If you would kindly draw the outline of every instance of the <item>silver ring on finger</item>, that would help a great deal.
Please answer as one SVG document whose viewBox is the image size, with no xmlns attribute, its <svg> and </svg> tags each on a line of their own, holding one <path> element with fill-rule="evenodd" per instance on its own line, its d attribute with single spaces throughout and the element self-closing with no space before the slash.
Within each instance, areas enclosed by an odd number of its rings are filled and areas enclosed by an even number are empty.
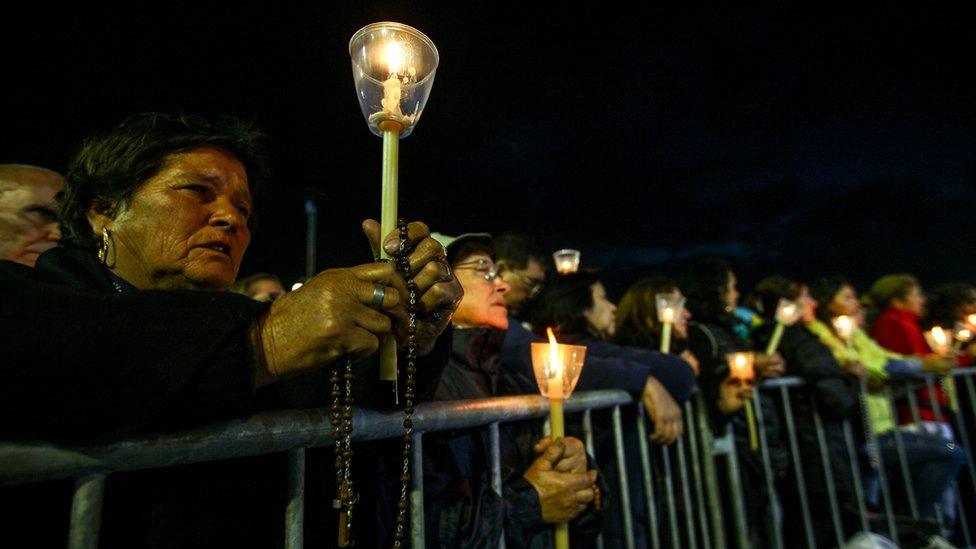
<svg viewBox="0 0 976 549">
<path fill-rule="evenodd" d="M 373 288 L 372 306 L 377 309 L 381 309 L 384 301 L 386 290 L 384 286 L 378 283 L 374 283 Z"/>
</svg>

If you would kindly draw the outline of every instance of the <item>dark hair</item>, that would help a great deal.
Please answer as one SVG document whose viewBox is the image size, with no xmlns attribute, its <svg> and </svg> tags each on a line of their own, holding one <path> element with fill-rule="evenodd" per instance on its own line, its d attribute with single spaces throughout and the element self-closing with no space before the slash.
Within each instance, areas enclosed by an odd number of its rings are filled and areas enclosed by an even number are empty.
<svg viewBox="0 0 976 549">
<path fill-rule="evenodd" d="M 263 280 L 271 280 L 281 285 L 280 278 L 273 274 L 264 272 L 259 272 L 243 278 L 238 279 L 229 290 L 232 292 L 245 295 L 249 295 L 250 287 L 256 282 Z"/>
<path fill-rule="evenodd" d="M 554 277 L 546 286 L 538 298 L 539 306 L 533 319 L 534 327 L 538 333 L 545 333 L 546 327 L 552 326 L 556 333 L 568 338 L 579 338 L 593 335 L 593 330 L 583 313 L 593 307 L 592 286 L 601 281 L 596 271 L 586 270 Z"/>
<path fill-rule="evenodd" d="M 868 292 L 864 297 L 864 301 L 870 306 L 875 308 L 882 309 L 889 307 L 894 299 L 904 299 L 913 287 L 919 287 L 921 286 L 917 278 L 910 274 L 889 274 L 881 277 L 874 282 Z"/>
<path fill-rule="evenodd" d="M 617 308 L 616 320 L 617 324 L 614 338 L 614 342 L 624 345 L 652 348 L 657 348 L 660 340 L 660 333 L 661 327 L 658 321 L 656 299 L 657 294 L 673 292 L 679 288 L 675 280 L 665 277 L 651 277 L 640 280 L 629 287 L 621 298 Z"/>
<path fill-rule="evenodd" d="M 546 263 L 546 251 L 535 239 L 525 234 L 513 232 L 504 232 L 494 239 L 498 261 L 503 261 L 512 267 L 518 269 L 526 269 L 530 260 L 538 261 L 545 269 Z"/>
<path fill-rule="evenodd" d="M 758 299 L 759 305 L 757 312 L 763 318 L 767 320 L 772 320 L 775 316 L 779 300 L 781 299 L 796 300 L 800 295 L 803 285 L 796 281 L 792 280 L 780 275 L 772 275 L 761 280 L 757 285 L 755 289 L 755 293 Z"/>
<path fill-rule="evenodd" d="M 736 319 L 726 309 L 724 298 L 732 272 L 731 266 L 723 260 L 714 258 L 705 258 L 695 262 L 681 278 L 679 284 L 687 299 L 687 307 L 700 319 L 732 325 Z"/>
<path fill-rule="evenodd" d="M 817 318 L 821 321 L 830 325 L 833 316 L 828 307 L 844 286 L 855 287 L 847 278 L 834 276 L 818 278 L 808 286 L 811 296 L 819 303 L 815 313 Z"/>
<path fill-rule="evenodd" d="M 976 288 L 968 283 L 958 282 L 941 285 L 931 292 L 928 309 L 929 313 L 929 320 L 938 324 L 947 324 L 951 326 L 954 321 L 960 320 L 957 309 L 962 305 L 976 302 Z"/>
<path fill-rule="evenodd" d="M 268 174 L 262 134 L 252 128 L 250 124 L 234 118 L 222 118 L 212 122 L 196 116 L 143 113 L 128 118 L 112 131 L 86 139 L 69 162 L 65 188 L 57 197 L 63 238 L 76 244 L 91 247 L 98 241 L 87 218 L 92 209 L 113 216 L 143 183 L 158 172 L 168 156 L 205 146 L 220 148 L 234 155 L 246 169 L 251 194 L 256 197 Z M 253 227 L 253 213 L 248 222 Z"/>
</svg>

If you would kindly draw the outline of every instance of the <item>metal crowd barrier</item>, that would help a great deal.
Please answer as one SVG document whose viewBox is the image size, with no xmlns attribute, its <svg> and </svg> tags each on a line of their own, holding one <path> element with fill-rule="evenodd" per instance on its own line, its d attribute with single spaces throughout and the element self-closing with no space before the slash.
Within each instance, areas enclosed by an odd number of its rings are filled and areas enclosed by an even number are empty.
<svg viewBox="0 0 976 549">
<path fill-rule="evenodd" d="M 0 486 L 69 478 L 76 478 L 68 537 L 70 549 L 97 548 L 106 475 L 115 472 L 160 468 L 199 462 L 213 461 L 278 452 L 288 452 L 289 463 L 287 480 L 289 498 L 285 511 L 286 548 L 295 549 L 303 547 L 305 448 L 332 445 L 329 411 L 324 408 L 266 413 L 179 433 L 158 435 L 122 441 L 98 448 L 64 448 L 42 443 L 0 443 Z M 449 402 L 430 402 L 416 406 L 413 421 L 415 435 L 411 501 L 411 539 L 414 547 L 424 547 L 422 439 L 424 433 L 486 426 L 489 432 L 492 485 L 501 493 L 498 427 L 501 423 L 544 417 L 549 411 L 548 401 L 539 396 L 512 396 Z M 353 442 L 402 437 L 402 413 L 355 409 Z M 588 412 L 593 409 L 613 408 L 615 436 L 621 436 L 619 419 L 620 407 L 633 401 L 625 391 L 609 390 L 577 393 L 564 404 L 566 413 Z M 586 438 L 591 440 L 592 432 L 586 431 Z"/>
<path fill-rule="evenodd" d="M 648 543 L 652 547 L 723 549 L 728 546 L 751 547 L 757 534 L 745 515 L 750 488 L 741 481 L 741 466 L 731 423 L 724 437 L 713 436 L 700 395 L 684 404 L 685 432 L 674 444 L 664 448 L 650 443 L 643 407 L 623 391 L 596 391 L 576 393 L 565 405 L 567 414 L 581 414 L 584 440 L 590 455 L 594 454 L 591 410 L 611 407 L 614 454 L 618 476 L 617 494 L 626 549 L 635 548 L 635 520 L 631 508 L 632 497 L 644 497 Z M 69 548 L 97 547 L 105 477 L 113 472 L 158 468 L 277 452 L 289 453 L 289 500 L 285 510 L 286 548 L 297 549 L 303 546 L 305 448 L 332 445 L 328 410 L 315 409 L 268 413 L 185 432 L 128 440 L 97 448 L 66 449 L 44 444 L 0 444 L 0 485 L 76 478 L 69 536 Z M 814 406 L 812 418 L 794 416 L 791 394 L 805 385 L 799 377 L 764 381 L 754 398 L 764 489 L 770 495 L 765 519 L 770 523 L 771 547 L 784 548 L 784 519 L 802 526 L 806 546 L 817 547 L 808 491 L 810 483 L 826 483 L 832 536 L 839 547 L 846 539 L 841 505 L 836 492 L 823 418 Z M 492 486 L 502 493 L 498 428 L 503 423 L 547 416 L 549 403 L 539 396 L 515 396 L 417 405 L 413 424 L 415 435 L 411 501 L 411 536 L 414 547 L 424 547 L 423 482 L 422 465 L 423 433 L 486 426 L 489 436 Z M 893 496 L 888 476 L 893 470 L 901 474 L 910 516 L 919 517 L 901 430 L 893 431 L 899 464 L 886 467 L 867 414 L 862 386 L 861 403 L 866 425 L 853 425 L 849 419 L 841 422 L 845 459 L 851 470 L 860 531 L 871 531 L 866 478 L 875 475 L 881 498 L 872 505 L 880 511 L 881 534 L 899 543 Z M 967 428 L 971 419 L 976 426 L 976 367 L 953 371 L 955 390 L 966 397 L 969 406 L 945 417 L 951 418 L 966 456 L 964 469 L 954 486 L 956 523 L 967 546 L 972 546 L 970 518 L 976 511 L 976 501 L 962 499 L 958 484 L 966 482 L 976 495 L 976 471 Z M 788 451 L 800 517 L 785 517 L 773 473 L 759 391 L 777 396 Z M 356 409 L 353 441 L 395 438 L 402 434 L 401 414 Z M 804 470 L 796 428 L 798 421 L 813 422 L 823 478 L 810 478 Z M 915 390 L 923 385 L 931 391 L 942 379 L 927 375 L 899 383 L 915 420 L 920 419 Z M 640 471 L 626 470 L 624 437 L 636 437 L 640 451 Z M 620 410 L 625 406 L 637 406 L 636 429 L 624 432 Z M 630 493 L 629 475 L 640 475 L 643 494 Z M 865 431 L 866 444 L 859 448 L 855 442 L 855 428 Z M 891 383 L 882 392 L 894 412 L 894 396 Z M 933 395 L 930 405 L 937 415 L 944 415 Z M 727 483 L 720 482 L 719 469 L 724 464 Z M 936 517 L 945 526 L 945 508 Z M 723 500 L 730 501 L 730 509 L 723 508 Z M 601 536 L 596 546 L 605 547 Z"/>
</svg>

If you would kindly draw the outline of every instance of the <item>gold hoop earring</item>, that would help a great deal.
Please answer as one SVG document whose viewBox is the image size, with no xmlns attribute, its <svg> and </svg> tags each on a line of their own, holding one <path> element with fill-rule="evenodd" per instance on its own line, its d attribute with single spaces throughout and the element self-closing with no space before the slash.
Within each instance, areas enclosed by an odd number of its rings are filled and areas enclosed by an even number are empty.
<svg viewBox="0 0 976 549">
<path fill-rule="evenodd" d="M 103 265 L 107 265 L 108 254 L 108 250 L 111 236 L 109 231 L 107 227 L 103 227 L 102 232 L 102 238 L 101 243 L 98 249 L 97 255 L 99 262 Z"/>
</svg>

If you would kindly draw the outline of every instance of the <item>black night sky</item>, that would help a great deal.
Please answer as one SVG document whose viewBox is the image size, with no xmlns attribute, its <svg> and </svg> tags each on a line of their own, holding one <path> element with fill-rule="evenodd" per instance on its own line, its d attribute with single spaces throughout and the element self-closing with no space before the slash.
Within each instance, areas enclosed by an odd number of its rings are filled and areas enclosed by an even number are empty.
<svg viewBox="0 0 976 549">
<path fill-rule="evenodd" d="M 420 28 L 439 46 L 441 62 L 428 106 L 414 134 L 401 143 L 401 212 L 442 232 L 522 230 L 538 235 L 550 248 L 580 247 L 585 264 L 605 268 L 614 295 L 642 274 L 677 273 L 690 258 L 704 254 L 730 257 L 747 284 L 772 271 L 795 275 L 847 274 L 862 284 L 885 272 L 914 271 L 927 284 L 976 277 L 972 228 L 976 187 L 976 85 L 973 78 L 973 17 L 938 3 L 882 3 L 862 5 L 647 7 L 618 3 L 555 4 L 528 10 L 525 3 L 380 3 L 296 2 L 285 8 L 264 3 L 166 3 L 114 7 L 34 8 L 8 12 L 1 26 L 0 161 L 35 163 L 62 170 L 71 149 L 88 133 L 110 127 L 139 111 L 183 111 L 205 115 L 234 114 L 251 119 L 271 137 L 276 192 L 261 208 L 261 221 L 241 274 L 268 269 L 290 281 L 304 273 L 304 198 L 313 197 L 319 205 L 319 268 L 363 262 L 370 258 L 359 220 L 379 216 L 380 140 L 369 133 L 355 99 L 346 43 L 359 27 L 378 20 L 397 20 Z"/>
</svg>

